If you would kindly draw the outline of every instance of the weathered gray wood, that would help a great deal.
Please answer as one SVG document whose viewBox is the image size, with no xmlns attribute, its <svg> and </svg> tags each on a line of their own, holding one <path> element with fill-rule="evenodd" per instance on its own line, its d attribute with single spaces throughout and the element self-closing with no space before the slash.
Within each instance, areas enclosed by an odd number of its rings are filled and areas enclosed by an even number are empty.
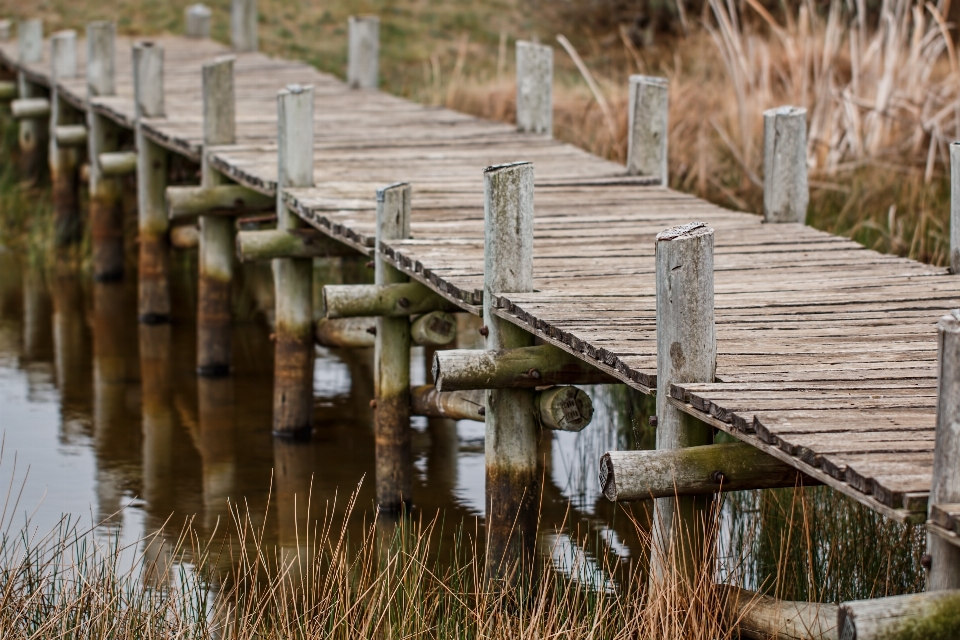
<svg viewBox="0 0 960 640">
<path fill-rule="evenodd" d="M 231 0 L 231 41 L 234 52 L 250 52 L 258 50 L 258 17 L 257 0 Z"/>
<path fill-rule="evenodd" d="M 412 471 L 410 417 L 410 352 L 411 340 L 409 319 L 402 317 L 379 316 L 376 323 L 374 388 L 376 399 L 375 421 L 377 502 L 380 508 L 390 512 L 397 512 L 412 501 Z M 377 191 L 376 247 L 389 241 L 410 237 L 411 185 L 404 183 L 398 183 Z M 381 287 L 408 283 L 409 277 L 385 261 L 380 251 L 375 253 L 375 284 Z"/>
<path fill-rule="evenodd" d="M 168 218 L 166 214 L 165 193 L 170 153 L 144 134 L 141 119 L 165 117 L 164 84 L 164 49 L 151 42 L 141 42 L 134 45 L 132 52 L 135 114 L 136 122 L 138 230 L 139 237 L 138 268 L 138 318 L 142 323 L 155 324 L 170 321 Z"/>
<path fill-rule="evenodd" d="M 55 132 L 56 141 L 59 147 L 68 147 L 72 146 L 81 147 L 86 146 L 88 137 L 86 125 L 61 125 L 56 127 Z"/>
<path fill-rule="evenodd" d="M 375 316 L 395 317 L 417 315 L 434 311 L 457 311 L 458 307 L 419 282 L 409 282 L 400 284 L 378 285 L 327 285 L 323 287 L 324 315 L 328 318 L 337 318 Z"/>
<path fill-rule="evenodd" d="M 249 262 L 287 258 L 341 257 L 358 255 L 356 250 L 315 229 L 304 228 L 285 230 L 238 231 L 236 238 L 238 257 L 241 262 Z"/>
<path fill-rule="evenodd" d="M 617 379 L 552 344 L 511 349 L 495 350 L 478 350 L 454 349 L 437 351 L 432 366 L 433 377 L 439 390 L 446 391 L 477 389 L 530 389 L 540 386 L 564 384 L 592 384 L 619 383 Z"/>
<path fill-rule="evenodd" d="M 276 308 L 276 323 L 273 428 L 274 435 L 302 439 L 309 438 L 313 428 L 313 380 L 314 366 L 312 258 L 282 258 L 273 261 Z M 291 85 L 279 92 L 277 100 L 278 138 L 278 186 L 275 207 L 278 231 L 294 231 L 301 226 L 299 219 L 285 206 L 282 193 L 284 188 L 313 186 L 314 113 L 313 87 Z"/>
<path fill-rule="evenodd" d="M 841 603 L 837 617 L 838 636 L 840 640 L 911 640 L 921 638 L 960 638 L 960 590 L 953 589 L 848 602 Z"/>
<path fill-rule="evenodd" d="M 12 24 L 9 19 L 0 20 L 0 41 L 9 41 L 11 37 L 11 30 Z"/>
<path fill-rule="evenodd" d="M 120 152 L 101 153 L 99 157 L 99 163 L 101 175 L 108 177 L 113 177 L 129 175 L 135 172 L 137 168 L 137 153 L 132 151 L 124 151 Z"/>
<path fill-rule="evenodd" d="M 4 80 L 0 82 L 0 101 L 6 101 L 15 99 L 18 95 L 17 83 L 14 81 Z"/>
<path fill-rule="evenodd" d="M 487 389 L 486 394 L 485 444 L 487 520 L 486 574 L 491 581 L 515 577 L 534 561 L 539 487 L 537 468 L 537 431 L 532 391 L 524 389 Z M 534 169 L 532 164 L 522 162 L 486 168 L 484 172 L 484 274 L 483 319 L 488 331 L 486 345 L 487 350 L 503 350 L 532 346 L 533 336 L 515 325 L 493 314 L 492 303 L 498 293 L 531 291 L 533 286 Z"/>
<path fill-rule="evenodd" d="M 93 250 L 93 269 L 95 281 L 106 282 L 121 280 L 124 274 L 124 241 L 122 185 L 119 179 L 106 174 L 101 163 L 101 155 L 118 151 L 120 130 L 114 122 L 94 109 L 87 109 L 90 209 L 90 221 Z M 89 23 L 86 30 L 87 40 L 87 67 L 86 74 L 88 99 L 116 94 L 115 64 L 115 26 L 113 22 L 102 21 Z"/>
<path fill-rule="evenodd" d="M 51 102 L 46 98 L 22 98 L 13 101 L 11 104 L 11 114 L 13 118 L 19 120 L 48 118 L 51 114 Z"/>
<path fill-rule="evenodd" d="M 519 40 L 516 44 L 516 71 L 517 77 L 516 113 L 517 130 L 523 132 L 552 135 L 552 121 L 553 51 L 551 47 Z"/>
<path fill-rule="evenodd" d="M 600 465 L 601 492 L 611 501 L 630 501 L 693 495 L 703 495 L 717 492 L 819 484 L 787 464 L 748 444 L 742 443 L 724 443 L 667 450 L 612 451 L 603 455 Z"/>
<path fill-rule="evenodd" d="M 937 326 L 939 343 L 938 355 L 939 367 L 937 398 L 936 438 L 934 452 L 933 479 L 928 504 L 947 504 L 960 502 L 960 431 L 957 427 L 960 422 L 960 309 L 955 309 L 949 314 L 941 318 Z M 927 538 L 927 552 L 931 560 L 926 587 L 928 591 L 960 588 L 960 547 L 928 531 Z M 960 634 L 960 625 L 956 629 Z"/>
<path fill-rule="evenodd" d="M 781 600 L 729 585 L 716 585 L 723 603 L 723 617 L 726 624 L 736 628 L 741 638 L 764 640 L 774 637 L 783 640 L 834 640 L 837 636 L 836 628 L 838 609 L 836 604 Z"/>
<path fill-rule="evenodd" d="M 805 223 L 809 198 L 806 152 L 806 108 L 785 106 L 764 111 L 764 215 L 766 222 L 776 223 L 789 222 Z"/>
<path fill-rule="evenodd" d="M 656 334 L 657 356 L 657 450 L 665 450 L 712 444 L 712 428 L 668 403 L 670 384 L 689 382 L 713 382 L 716 370 L 717 348 L 714 315 L 714 231 L 704 223 L 691 223 L 661 232 L 656 239 Z M 654 549 L 651 565 L 651 579 L 659 579 L 671 572 L 690 577 L 698 570 L 702 552 L 704 501 L 692 496 L 658 498 L 654 512 Z"/>
<path fill-rule="evenodd" d="M 579 432 L 591 422 L 594 412 L 592 401 L 587 393 L 575 386 L 559 386 L 537 392 L 534 403 L 541 427 L 548 429 L 572 432 Z"/>
<path fill-rule="evenodd" d="M 428 384 L 411 388 L 411 415 L 458 420 L 465 419 L 479 421 L 485 421 L 484 392 L 480 390 L 468 391 L 444 392 L 437 391 L 433 385 Z"/>
<path fill-rule="evenodd" d="M 59 91 L 52 91 L 50 101 L 51 108 L 49 128 L 52 132 L 48 156 L 51 177 L 55 223 L 55 242 L 57 247 L 66 247 L 79 241 L 81 237 L 78 183 L 79 155 L 75 145 L 61 145 L 59 127 L 73 125 L 81 116 L 74 107 L 67 102 Z M 52 35 L 50 40 L 52 85 L 75 78 L 78 72 L 76 31 L 61 31 Z M 79 125 L 85 140 L 87 131 Z"/>
<path fill-rule="evenodd" d="M 317 322 L 315 331 L 316 341 L 323 346 L 341 348 L 373 348 L 375 344 L 376 323 L 373 317 L 358 317 L 354 318 L 330 319 L 322 319 Z"/>
<path fill-rule="evenodd" d="M 450 344 L 457 338 L 457 322 L 455 317 L 449 313 L 442 311 L 434 311 L 420 316 L 411 323 L 410 332 L 413 343 L 424 346 L 444 346 Z"/>
<path fill-rule="evenodd" d="M 38 18 L 28 19 L 18 21 L 17 27 L 18 47 L 18 59 L 21 64 L 27 64 L 41 62 L 43 54 L 43 25 L 42 20 Z"/>
<path fill-rule="evenodd" d="M 663 186 L 668 186 L 668 102 L 669 84 L 667 78 L 633 75 L 629 79 L 629 109 L 627 171 L 629 175 L 649 176 L 658 178 Z"/>
<path fill-rule="evenodd" d="M 166 214 L 172 221 L 197 216 L 221 216 L 232 217 L 275 210 L 277 202 L 275 198 L 236 184 L 217 184 L 207 187 L 166 187 L 165 192 Z"/>
<path fill-rule="evenodd" d="M 960 142 L 952 142 L 950 146 L 951 183 L 950 234 L 950 271 L 955 274 L 960 274 Z"/>
<path fill-rule="evenodd" d="M 379 16 L 349 16 L 347 81 L 350 87 L 356 89 L 377 89 L 379 82 Z"/>
<path fill-rule="evenodd" d="M 189 38 L 205 39 L 210 37 L 211 12 L 210 8 L 203 4 L 200 3 L 188 6 L 185 10 L 185 35 Z"/>
<path fill-rule="evenodd" d="M 231 282 L 233 275 L 235 250 L 233 220 L 229 217 L 200 215 L 198 318 L 198 371 L 201 376 L 212 377 L 229 375 L 232 364 Z M 226 180 L 211 164 L 209 147 L 232 144 L 236 141 L 236 114 L 234 80 L 234 57 L 224 56 L 202 66 L 203 114 L 203 153 L 201 163 L 201 187 L 207 189 L 222 185 Z"/>
</svg>

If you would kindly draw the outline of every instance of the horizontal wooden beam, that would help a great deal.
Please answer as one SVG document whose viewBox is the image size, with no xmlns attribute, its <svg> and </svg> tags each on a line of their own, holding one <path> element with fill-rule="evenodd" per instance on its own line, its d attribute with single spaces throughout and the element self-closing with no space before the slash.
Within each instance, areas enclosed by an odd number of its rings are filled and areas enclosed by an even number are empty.
<svg viewBox="0 0 960 640">
<path fill-rule="evenodd" d="M 0 101 L 7 101 L 15 99 L 18 95 L 18 89 L 16 81 L 0 81 Z"/>
<path fill-rule="evenodd" d="M 45 98 L 23 98 L 21 99 L 13 100 L 11 104 L 11 113 L 14 119 L 46 118 L 50 116 L 51 110 L 50 101 Z"/>
<path fill-rule="evenodd" d="M 465 419 L 484 421 L 485 409 L 485 392 L 478 390 L 472 391 L 438 392 L 433 384 L 411 387 L 411 415 L 458 420 Z"/>
<path fill-rule="evenodd" d="M 960 638 L 960 590 L 946 590 L 847 602 L 840 604 L 837 620 L 837 637 L 846 640 L 912 640 L 920 638 Z"/>
<path fill-rule="evenodd" d="M 87 144 L 87 137 L 88 135 L 86 126 L 82 125 L 61 125 L 55 127 L 55 133 L 57 144 L 62 147 L 83 146 Z"/>
<path fill-rule="evenodd" d="M 204 215 L 238 216 L 265 211 L 274 211 L 276 207 L 276 197 L 266 195 L 239 185 L 220 185 L 211 187 L 167 187 L 166 194 L 169 219 L 176 219 Z"/>
<path fill-rule="evenodd" d="M 422 385 L 411 388 L 411 414 L 429 417 L 451 419 L 455 420 L 468 419 L 479 421 L 485 421 L 485 390 L 473 390 L 442 392 L 437 390 L 434 385 Z M 580 431 L 590 422 L 593 414 L 593 407 L 588 395 L 575 387 L 565 386 L 552 388 L 535 393 L 534 401 L 542 427 L 553 430 Z"/>
<path fill-rule="evenodd" d="M 108 152 L 99 155 L 99 162 L 102 173 L 105 176 L 117 177 L 131 174 L 136 171 L 137 163 L 137 152 Z"/>
<path fill-rule="evenodd" d="M 315 330 L 316 341 L 323 346 L 341 348 L 373 348 L 375 343 L 375 336 L 376 318 L 370 317 L 355 317 L 351 318 L 322 319 L 317 322 Z"/>
<path fill-rule="evenodd" d="M 416 344 L 424 346 L 445 346 L 453 342 L 457 335 L 457 321 L 453 315 L 444 311 L 432 311 L 416 318 L 411 325 L 411 339 Z"/>
<path fill-rule="evenodd" d="M 326 285 L 323 289 L 324 314 L 329 319 L 364 316 L 397 317 L 417 315 L 434 311 L 457 311 L 458 307 L 424 285 L 416 282 L 381 285 Z"/>
<path fill-rule="evenodd" d="M 726 624 L 736 628 L 740 638 L 763 640 L 774 637 L 784 640 L 833 640 L 837 638 L 836 627 L 838 608 L 836 604 L 781 600 L 729 585 L 715 585 L 721 594 L 719 599 L 723 604 L 724 620 Z"/>
<path fill-rule="evenodd" d="M 287 230 L 262 230 L 240 231 L 236 239 L 238 256 L 241 262 L 248 262 L 270 260 L 278 258 L 307 258 L 353 256 L 358 252 L 353 248 L 315 229 L 303 228 Z"/>
<path fill-rule="evenodd" d="M 178 249 L 191 249 L 199 246 L 199 230 L 196 224 L 184 224 L 171 227 L 169 235 L 171 246 Z"/>
<path fill-rule="evenodd" d="M 438 351 L 434 356 L 433 373 L 438 389 L 445 391 L 476 389 L 525 388 L 563 384 L 590 384 L 619 383 L 620 381 L 553 345 L 538 346 L 496 351 L 472 350 L 450 350 Z"/>
<path fill-rule="evenodd" d="M 676 449 L 661 450 L 613 451 L 603 455 L 600 462 L 601 491 L 610 501 L 630 501 L 686 495 L 698 495 L 727 491 L 821 484 L 787 464 L 748 444 L 742 443 L 725 443 Z"/>
</svg>

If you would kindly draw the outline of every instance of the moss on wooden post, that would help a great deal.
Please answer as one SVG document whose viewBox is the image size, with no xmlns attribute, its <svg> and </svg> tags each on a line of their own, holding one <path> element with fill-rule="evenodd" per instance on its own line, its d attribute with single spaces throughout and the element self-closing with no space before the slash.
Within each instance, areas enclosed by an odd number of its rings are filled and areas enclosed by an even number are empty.
<svg viewBox="0 0 960 640">
<path fill-rule="evenodd" d="M 398 512 L 411 501 L 412 473 L 410 421 L 410 323 L 407 317 L 377 317 L 376 324 L 374 387 L 376 399 L 375 418 L 376 472 L 377 502 L 381 509 L 390 512 Z M 400 183 L 377 191 L 377 249 L 383 242 L 410 237 L 411 185 Z M 408 276 L 387 263 L 379 249 L 375 255 L 375 282 L 380 286 L 407 283 Z"/>
<path fill-rule="evenodd" d="M 837 636 L 841 640 L 944 640 L 960 637 L 960 589 L 930 592 L 848 602 L 840 604 L 837 619 Z"/>
<path fill-rule="evenodd" d="M 310 258 L 283 258 L 273 261 L 276 305 L 276 329 L 274 373 L 273 430 L 274 435 L 298 439 L 309 439 L 313 424 L 313 388 L 314 354 L 312 291 L 313 264 Z M 305 187 L 313 185 L 313 123 L 314 117 L 313 88 L 292 85 L 278 93 L 278 184 L 276 207 L 278 231 L 292 231 L 302 226 L 300 220 L 284 205 L 283 192 L 284 187 Z"/>
</svg>

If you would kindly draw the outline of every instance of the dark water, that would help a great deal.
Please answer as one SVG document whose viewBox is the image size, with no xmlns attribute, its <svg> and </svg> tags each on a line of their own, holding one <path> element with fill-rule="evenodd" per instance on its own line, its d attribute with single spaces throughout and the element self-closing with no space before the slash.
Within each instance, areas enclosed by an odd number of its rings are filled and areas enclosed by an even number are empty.
<svg viewBox="0 0 960 640">
<path fill-rule="evenodd" d="M 358 529 L 374 515 L 374 444 L 372 426 L 372 349 L 347 351 L 318 348 L 314 384 L 316 429 L 309 445 L 276 441 L 271 435 L 273 348 L 270 338 L 271 280 L 268 267 L 245 269 L 236 293 L 237 319 L 234 332 L 235 374 L 226 380 L 199 379 L 195 374 L 195 326 L 193 322 L 193 267 L 183 253 L 176 262 L 174 323 L 165 327 L 137 325 L 135 281 L 99 285 L 80 272 L 36 264 L 0 247 L 0 428 L 5 439 L 0 484 L 20 492 L 16 515 L 43 533 L 68 513 L 84 527 L 102 522 L 96 535 L 111 535 L 136 548 L 139 537 L 163 527 L 175 536 L 186 518 L 192 517 L 201 537 L 233 532 L 230 503 L 264 523 L 264 544 L 290 548 L 297 544 L 297 528 L 332 505 L 342 514 L 351 493 L 358 492 L 353 522 Z M 597 493 L 596 462 L 605 450 L 630 446 L 645 417 L 635 394 L 620 386 L 589 388 L 596 407 L 594 422 L 579 434 L 545 432 L 539 445 L 543 466 L 542 551 L 561 570 L 577 565 L 578 577 L 595 580 L 600 560 L 628 561 L 644 556 L 634 524 Z M 414 418 L 414 513 L 429 520 L 440 514 L 446 533 L 461 524 L 482 539 L 484 506 L 483 423 Z M 425 353 L 416 347 L 412 355 L 414 384 L 426 382 Z M 319 263 L 316 274 L 343 280 L 344 266 Z M 464 331 L 460 346 L 468 346 L 476 331 Z"/>
</svg>

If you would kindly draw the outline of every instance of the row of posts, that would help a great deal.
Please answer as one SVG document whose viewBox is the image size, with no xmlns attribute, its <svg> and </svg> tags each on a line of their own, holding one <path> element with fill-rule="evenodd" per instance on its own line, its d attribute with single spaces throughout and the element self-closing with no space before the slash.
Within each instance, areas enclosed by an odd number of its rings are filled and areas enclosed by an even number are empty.
<svg viewBox="0 0 960 640">
<path fill-rule="evenodd" d="M 48 130 L 59 246 L 71 245 L 79 236 L 77 189 L 80 147 L 87 142 L 95 279 L 106 282 L 123 277 L 121 175 L 136 170 L 140 237 L 140 321 L 166 323 L 170 316 L 167 267 L 171 220 L 199 217 L 198 374 L 205 377 L 229 376 L 232 361 L 230 288 L 236 254 L 248 260 L 273 260 L 276 295 L 276 346 L 273 432 L 280 437 L 303 440 L 312 433 L 314 347 L 312 257 L 344 254 L 350 250 L 306 228 L 283 202 L 283 188 L 313 185 L 313 87 L 292 85 L 278 93 L 278 192 L 273 200 L 232 183 L 211 164 L 207 149 L 236 143 L 234 57 L 223 57 L 203 66 L 203 152 L 200 187 L 166 187 L 169 152 L 144 134 L 143 121 L 164 117 L 163 49 L 144 41 L 133 48 L 136 125 L 135 156 L 120 149 L 121 128 L 90 106 L 85 121 L 53 89 L 44 112 L 42 90 L 20 72 L 14 114 L 19 116 L 25 173 L 36 173 L 39 142 Z M 533 560 L 539 498 L 536 449 L 539 428 L 581 430 L 593 415 L 588 396 L 571 386 L 616 380 L 555 347 L 534 344 L 533 335 L 495 314 L 496 295 L 533 291 L 534 166 L 520 161 L 487 168 L 483 173 L 485 192 L 483 351 L 444 350 L 436 352 L 433 369 L 437 392 L 427 401 L 409 386 L 411 336 L 426 333 L 424 317 L 456 311 L 458 307 L 410 278 L 388 261 L 384 246 L 410 235 L 412 188 L 400 182 L 376 192 L 377 237 L 374 255 L 375 285 L 325 286 L 324 305 L 327 319 L 375 318 L 375 407 L 377 500 L 384 510 L 399 511 L 411 502 L 410 415 L 415 411 L 449 417 L 481 417 L 486 424 L 487 566 L 490 577 L 507 578 Z M 661 232 L 656 241 L 658 373 L 657 448 L 663 457 L 678 449 L 714 448 L 711 428 L 669 404 L 669 384 L 713 381 L 716 368 L 716 339 L 713 309 L 713 231 L 701 222 Z M 764 215 L 767 223 L 804 222 L 808 202 L 805 109 L 784 107 L 764 113 Z M 667 82 L 661 78 L 630 77 L 627 172 L 667 186 Z M 677 496 L 660 495 L 653 524 L 660 552 L 654 555 L 654 575 L 673 569 L 690 576 L 703 555 L 704 494 Z M 552 48 L 519 41 L 517 48 L 517 127 L 523 132 L 552 135 Z M 377 87 L 379 23 L 376 18 L 351 18 L 347 82 L 357 90 Z M 93 23 L 87 29 L 89 98 L 115 94 L 113 24 Z M 948 403 L 941 402 L 934 487 L 930 502 L 960 502 L 956 460 L 960 446 L 946 431 Z M 960 550 L 932 534 L 928 542 L 932 561 L 928 583 L 933 589 L 960 588 Z M 75 33 L 59 32 L 51 38 L 52 84 L 77 75 Z M 619 452 L 601 462 L 606 487 L 621 486 L 620 499 L 628 499 L 633 463 L 650 452 Z M 231 22 L 237 51 L 256 50 L 256 13 L 250 1 L 237 0 Z M 42 53 L 42 30 L 38 21 L 23 21 L 19 29 L 21 63 L 37 62 Z M 941 353 L 953 347 L 957 358 L 941 357 L 941 388 L 960 355 L 958 317 L 941 321 Z M 277 214 L 277 230 L 234 233 L 234 217 L 269 207 Z M 207 36 L 211 12 L 196 5 L 186 10 L 189 34 Z M 728 488 L 773 487 L 766 471 L 754 478 L 724 478 Z M 483 392 L 482 411 L 463 409 L 462 393 Z"/>
</svg>

